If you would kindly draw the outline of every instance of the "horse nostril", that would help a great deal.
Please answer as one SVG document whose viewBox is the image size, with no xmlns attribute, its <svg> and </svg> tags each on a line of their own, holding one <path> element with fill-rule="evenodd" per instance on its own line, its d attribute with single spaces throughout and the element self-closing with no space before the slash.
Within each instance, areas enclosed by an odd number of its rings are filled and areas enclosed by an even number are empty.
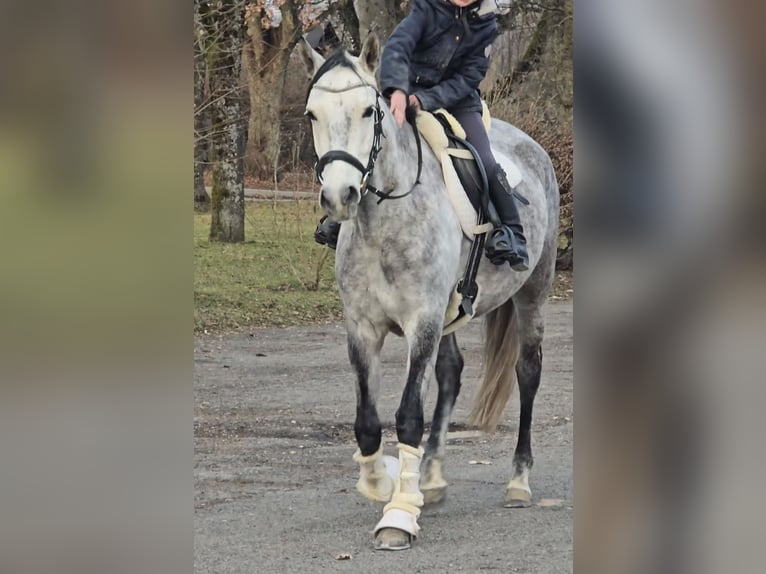
<svg viewBox="0 0 766 574">
<path fill-rule="evenodd" d="M 353 186 L 349 186 L 347 190 L 342 199 L 342 202 L 344 206 L 348 205 L 354 199 L 357 192 L 356 188 Z"/>
</svg>

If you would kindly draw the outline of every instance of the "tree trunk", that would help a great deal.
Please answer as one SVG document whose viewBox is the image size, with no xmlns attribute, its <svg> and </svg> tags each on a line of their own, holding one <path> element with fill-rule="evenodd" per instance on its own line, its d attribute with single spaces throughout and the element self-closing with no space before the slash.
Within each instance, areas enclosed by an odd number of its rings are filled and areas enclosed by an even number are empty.
<svg viewBox="0 0 766 574">
<path fill-rule="evenodd" d="M 558 96 L 559 102 L 566 114 L 565 120 L 571 123 L 573 110 L 573 0 L 564 0 L 564 15 L 556 33 L 554 51 L 557 56 L 557 68 L 559 72 L 558 83 Z"/>
<path fill-rule="evenodd" d="M 194 211 L 205 212 L 210 209 L 210 199 L 206 191 L 204 183 L 204 176 L 205 166 L 209 160 L 209 143 L 208 138 L 209 120 L 208 93 L 206 77 L 207 72 L 205 63 L 204 54 L 199 34 L 202 29 L 200 20 L 199 3 L 195 1 L 194 10 L 194 157 Z"/>
<path fill-rule="evenodd" d="M 360 23 L 352 0 L 340 0 L 336 5 L 337 14 L 342 26 L 343 33 L 342 43 L 349 52 L 358 54 L 361 49 L 360 32 Z"/>
<path fill-rule="evenodd" d="M 212 211 L 210 241 L 244 242 L 244 186 L 243 155 L 246 139 L 245 119 L 242 112 L 242 97 L 240 81 L 243 38 L 243 9 L 240 0 L 218 0 L 213 4 L 206 0 L 197 0 L 200 4 L 203 44 L 203 48 L 209 74 L 212 141 L 213 184 L 211 202 Z"/>
<path fill-rule="evenodd" d="M 362 0 L 353 0 L 354 7 L 356 12 L 359 24 L 359 31 L 360 41 L 363 43 L 369 32 L 374 31 L 378 36 L 382 43 L 385 43 L 400 20 L 408 13 L 408 9 L 401 10 L 402 0 L 380 0 L 376 1 Z"/>
<path fill-rule="evenodd" d="M 551 39 L 552 64 L 556 72 L 556 98 L 559 124 L 568 126 L 571 134 L 573 115 L 573 0 L 564 0 L 562 8 L 565 13 L 560 17 Z M 562 195 L 562 215 L 566 215 L 562 220 L 559 242 L 560 246 L 557 269 L 573 270 L 574 256 L 573 234 L 574 218 L 573 183 L 571 170 L 566 170 L 566 173 L 558 173 Z"/>
<path fill-rule="evenodd" d="M 246 158 L 247 170 L 249 174 L 262 179 L 269 179 L 279 173 L 278 164 L 280 148 L 280 105 L 291 51 L 300 36 L 297 32 L 298 24 L 296 3 L 290 0 L 281 5 L 282 20 L 278 27 L 263 26 L 264 12 L 255 8 L 248 12 L 246 24 L 247 34 L 244 49 L 244 57 L 249 87 L 250 109 Z"/>
</svg>

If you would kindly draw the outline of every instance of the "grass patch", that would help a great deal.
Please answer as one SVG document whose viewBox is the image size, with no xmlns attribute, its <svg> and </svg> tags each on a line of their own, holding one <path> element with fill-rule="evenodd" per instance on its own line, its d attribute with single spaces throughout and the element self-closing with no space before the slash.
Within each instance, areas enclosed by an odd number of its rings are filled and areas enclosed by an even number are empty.
<svg viewBox="0 0 766 574">
<path fill-rule="evenodd" d="M 334 251 L 313 242 L 313 233 L 320 215 L 315 200 L 248 203 L 246 209 L 246 242 L 242 244 L 209 243 L 208 238 L 210 223 L 210 214 L 194 214 L 194 242 L 195 264 L 194 291 L 194 323 L 196 332 L 234 330 L 252 327 L 277 327 L 334 322 L 342 319 L 342 309 L 334 278 Z M 571 299 L 573 292 L 571 272 L 558 272 L 551 296 L 553 300 Z"/>
<path fill-rule="evenodd" d="M 195 332 L 239 329 L 249 327 L 302 325 L 336 321 L 342 318 L 342 309 L 334 279 L 334 252 L 313 242 L 313 232 L 320 215 L 315 201 L 249 202 L 246 207 L 246 242 L 241 244 L 212 243 L 208 241 L 210 214 L 194 214 L 194 242 L 195 264 L 194 291 L 194 316 Z"/>
</svg>

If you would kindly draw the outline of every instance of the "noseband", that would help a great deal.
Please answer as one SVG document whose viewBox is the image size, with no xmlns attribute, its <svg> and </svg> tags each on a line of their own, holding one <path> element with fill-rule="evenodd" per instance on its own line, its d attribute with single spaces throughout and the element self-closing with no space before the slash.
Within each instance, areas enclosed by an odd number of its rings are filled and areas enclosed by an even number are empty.
<svg viewBox="0 0 766 574">
<path fill-rule="evenodd" d="M 330 150 L 319 158 L 315 166 L 315 173 L 319 183 L 323 183 L 322 173 L 327 165 L 334 161 L 342 161 L 354 166 L 362 175 L 360 191 L 362 197 L 369 191 L 373 193 L 380 198 L 378 204 L 387 199 L 397 199 L 405 197 L 410 194 L 419 183 L 422 167 L 422 152 L 420 138 L 414 120 L 411 124 L 416 138 L 418 157 L 418 171 L 416 181 L 408 192 L 398 195 L 392 195 L 393 189 L 387 192 L 382 191 L 371 184 L 370 180 L 381 148 L 381 138 L 385 137 L 382 124 L 384 113 L 380 105 L 381 95 L 375 86 L 363 81 L 362 82 L 342 89 L 335 89 L 315 85 L 312 89 L 333 93 L 340 93 L 362 87 L 368 87 L 374 90 L 376 97 L 373 112 L 374 122 L 372 147 L 369 153 L 367 165 L 363 165 L 355 156 L 343 150 Z"/>
</svg>

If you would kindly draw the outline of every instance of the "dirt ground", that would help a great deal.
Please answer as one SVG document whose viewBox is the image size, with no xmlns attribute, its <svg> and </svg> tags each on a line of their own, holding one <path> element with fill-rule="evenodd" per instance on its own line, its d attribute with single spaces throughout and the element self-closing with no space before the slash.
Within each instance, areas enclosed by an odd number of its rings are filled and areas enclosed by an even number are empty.
<svg viewBox="0 0 766 574">
<path fill-rule="evenodd" d="M 478 321 L 457 333 L 464 356 L 463 389 L 457 402 L 448 442 L 445 478 L 450 484 L 447 500 L 435 508 L 425 508 L 420 519 L 421 535 L 412 550 L 397 553 L 373 552 L 371 532 L 383 506 L 363 499 L 354 489 L 358 471 L 351 457 L 355 449 L 353 430 L 355 407 L 353 380 L 346 353 L 344 329 L 341 325 L 259 330 L 242 334 L 195 337 L 195 573 L 316 573 L 320 572 L 407 573 L 493 572 L 554 574 L 572 572 L 572 454 L 573 450 L 572 301 L 552 301 L 547 305 L 543 377 L 535 408 L 532 439 L 535 464 L 530 481 L 536 505 L 528 509 L 505 509 L 501 503 L 510 472 L 518 418 L 518 396 L 514 394 L 498 434 L 484 435 L 464 425 L 480 375 L 481 330 Z M 383 377 L 379 407 L 387 453 L 395 454 L 394 415 L 403 385 L 405 357 L 403 341 L 392 337 L 386 343 L 383 355 Z M 435 383 L 428 394 L 427 420 L 432 412 L 436 392 Z M 351 559 L 339 560 L 340 554 L 351 554 Z"/>
</svg>

